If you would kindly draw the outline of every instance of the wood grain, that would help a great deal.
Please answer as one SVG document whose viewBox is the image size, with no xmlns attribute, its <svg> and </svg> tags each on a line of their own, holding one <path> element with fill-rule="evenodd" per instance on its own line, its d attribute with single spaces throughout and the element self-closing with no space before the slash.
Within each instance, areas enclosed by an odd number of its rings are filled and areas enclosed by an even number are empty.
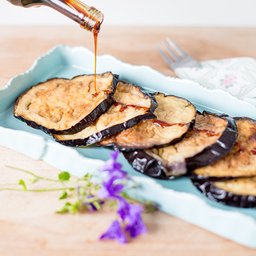
<svg viewBox="0 0 256 256">
<path fill-rule="evenodd" d="M 234 256 L 255 255 L 256 251 L 242 246 L 187 223 L 159 212 L 152 215 L 144 213 L 144 218 L 149 230 L 148 234 L 134 241 L 127 246 L 122 246 L 112 242 L 98 242 L 97 237 L 107 226 L 113 217 L 113 212 L 109 211 L 102 214 L 87 214 L 72 216 L 60 216 L 54 213 L 59 206 L 58 193 L 46 194 L 8 192 L 0 192 L 0 255 L 6 256 L 11 255 L 93 255 L 107 256 L 124 255 L 170 255 L 191 256 L 200 254 L 219 256 L 230 255 Z M 172 74 L 159 56 L 157 46 L 167 36 L 174 39 L 192 55 L 200 60 L 239 56 L 251 56 L 256 57 L 256 29 L 182 28 L 163 27 L 159 28 L 110 27 L 103 30 L 99 40 L 99 54 L 112 54 L 124 61 L 134 64 L 148 65 L 168 75 Z M 1 34 L 0 41 L 0 86 L 4 85 L 11 77 L 24 71 L 33 64 L 33 60 L 57 44 L 80 45 L 92 48 L 92 36 L 76 27 L 0 27 Z M 16 172 L 9 169 L 5 165 L 13 165 L 56 176 L 57 170 L 42 162 L 33 160 L 9 149 L 0 148 L 0 169 L 1 175 L 0 184 L 15 181 L 21 176 Z"/>
</svg>

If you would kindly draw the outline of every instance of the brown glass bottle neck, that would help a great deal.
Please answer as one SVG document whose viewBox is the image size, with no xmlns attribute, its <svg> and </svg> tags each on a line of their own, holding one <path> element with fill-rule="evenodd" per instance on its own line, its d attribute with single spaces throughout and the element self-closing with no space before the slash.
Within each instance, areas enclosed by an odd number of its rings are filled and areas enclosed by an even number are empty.
<svg viewBox="0 0 256 256">
<path fill-rule="evenodd" d="M 90 7 L 77 0 L 71 0 L 73 1 L 67 0 L 13 0 L 6 0 L 13 4 L 18 6 L 29 7 L 39 5 L 44 5 L 52 8 L 78 23 L 84 28 L 90 31 L 99 31 L 101 23 L 103 22 L 103 14 L 93 7 Z"/>
</svg>

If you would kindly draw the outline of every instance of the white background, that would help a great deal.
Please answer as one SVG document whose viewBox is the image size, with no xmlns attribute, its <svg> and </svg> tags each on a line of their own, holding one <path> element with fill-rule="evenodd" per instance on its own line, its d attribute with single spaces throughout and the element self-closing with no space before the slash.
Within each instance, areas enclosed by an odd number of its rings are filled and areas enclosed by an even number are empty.
<svg viewBox="0 0 256 256">
<path fill-rule="evenodd" d="M 251 27 L 256 26 L 256 0 L 82 0 L 87 4 L 95 6 L 105 14 L 105 24 L 112 25 L 163 25 L 186 26 L 247 26 Z M 34 8 L 26 8 L 14 7 L 5 0 L 0 0 L 0 25 L 18 24 L 22 25 L 27 24 L 74 24 L 66 18 L 52 10 L 46 7 Z"/>
</svg>

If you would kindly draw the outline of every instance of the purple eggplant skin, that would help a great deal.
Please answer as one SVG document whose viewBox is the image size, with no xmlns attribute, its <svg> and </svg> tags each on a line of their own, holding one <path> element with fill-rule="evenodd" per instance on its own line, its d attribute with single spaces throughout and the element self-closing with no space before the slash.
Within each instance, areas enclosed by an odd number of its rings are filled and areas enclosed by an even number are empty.
<svg viewBox="0 0 256 256">
<path fill-rule="evenodd" d="M 167 179 L 172 179 L 175 177 L 173 176 L 167 177 L 164 172 L 164 168 L 160 161 L 149 155 L 143 150 L 137 150 L 130 152 L 126 151 L 122 152 L 124 156 L 131 166 L 137 171 L 145 175 L 158 179 L 166 180 Z"/>
<path fill-rule="evenodd" d="M 78 132 L 79 132 L 93 123 L 100 115 L 104 113 L 111 107 L 114 102 L 113 96 L 118 82 L 118 78 L 119 76 L 115 74 L 112 75 L 114 76 L 112 85 L 114 90 L 109 94 L 107 98 L 103 101 L 88 115 L 78 123 L 72 127 L 66 130 L 62 131 L 57 130 L 53 129 L 48 129 L 32 121 L 26 119 L 20 116 L 15 116 L 14 114 L 14 117 L 24 122 L 29 126 L 33 128 L 41 130 L 46 133 L 51 135 L 52 134 L 63 134 L 61 135 L 74 134 Z M 52 80 L 57 79 L 58 78 L 52 78 L 40 83 L 39 83 L 33 86 L 37 86 L 41 84 Z M 16 104 L 18 104 L 18 98 L 19 98 L 29 90 L 32 88 L 32 87 L 26 91 L 22 94 L 18 96 L 16 100 Z M 84 75 L 79 75 L 70 79 L 62 78 L 61 79 L 67 80 L 71 80 L 81 76 L 83 76 Z"/>
<path fill-rule="evenodd" d="M 200 179 L 192 178 L 191 180 L 194 186 L 203 194 L 208 198 L 213 201 L 226 205 L 235 207 L 244 208 L 255 208 L 256 206 L 256 196 L 248 195 L 238 195 L 231 192 L 226 191 L 215 186 L 213 182 L 207 179 Z"/>
<path fill-rule="evenodd" d="M 135 117 L 125 122 L 126 123 L 119 124 L 103 130 L 102 131 L 92 135 L 89 138 L 72 140 L 61 141 L 57 140 L 56 141 L 63 145 L 68 146 L 74 147 L 85 146 L 89 146 L 97 143 L 106 138 L 114 135 L 124 130 L 134 126 L 140 122 L 147 119 L 153 119 L 157 117 L 153 114 L 157 106 L 157 103 L 153 95 L 154 94 L 148 93 L 142 89 L 141 88 L 140 86 L 134 85 L 132 85 L 139 88 L 144 94 L 150 98 L 151 102 L 151 106 L 148 111 L 148 112 L 142 115 L 138 116 Z M 121 81 L 124 82 L 126 81 Z"/>
<path fill-rule="evenodd" d="M 234 178 L 236 178 L 232 176 L 218 177 L 208 177 L 195 174 L 196 173 L 191 172 L 190 175 L 191 179 L 196 180 L 203 180 L 207 179 L 209 181 L 218 181 L 229 180 Z M 252 119 L 253 118 L 243 117 L 233 117 L 234 121 L 239 120 L 250 120 L 248 121 L 256 122 L 256 120 Z M 194 171 L 197 168 L 193 168 Z M 245 177 L 247 176 L 242 176 Z"/>
<path fill-rule="evenodd" d="M 135 150 L 142 150 L 147 148 L 141 148 L 137 147 L 136 149 L 131 147 L 120 146 L 114 143 L 111 144 L 109 144 L 102 147 L 109 148 L 113 149 L 118 150 L 121 152 L 132 152 Z M 180 141 L 185 137 L 186 133 L 179 138 L 177 138 L 170 142 L 165 144 L 157 145 L 153 145 L 149 148 L 158 148 L 167 146 L 172 145 L 179 142 Z M 188 131 L 192 129 L 193 129 L 195 123 L 195 119 L 193 119 L 190 123 L 188 129 Z M 156 92 L 152 93 L 148 93 L 152 96 L 150 97 L 155 97 L 155 95 L 159 94 L 159 92 Z M 167 96 L 175 96 L 176 98 L 183 99 L 185 99 L 184 98 L 174 95 L 164 95 Z M 143 93 L 147 94 L 147 91 L 144 90 L 140 88 L 141 89 Z M 185 100 L 188 102 L 193 106 L 193 104 L 189 101 L 186 98 Z M 200 112 L 196 110 L 196 113 L 200 113 Z M 100 146 L 102 146 L 101 144 Z M 156 103 L 157 105 L 157 102 Z"/>
<path fill-rule="evenodd" d="M 105 129 L 100 132 L 94 134 L 87 138 L 83 139 L 79 139 L 62 141 L 56 140 L 59 143 L 66 146 L 76 147 L 83 146 L 87 146 L 95 144 L 108 137 L 116 134 L 135 125 L 141 121 L 147 119 L 151 119 L 155 118 L 155 115 L 151 112 L 144 114 L 131 119 L 124 123 L 113 126 L 109 128 Z"/>
<path fill-rule="evenodd" d="M 121 152 L 132 152 L 136 150 L 134 148 L 124 147 L 119 146 L 115 144 L 111 144 L 103 147 L 110 149 L 109 148 L 120 151 Z M 152 148 L 159 148 L 172 145 L 177 143 L 181 141 L 186 135 L 186 133 L 179 138 L 175 139 L 169 143 L 166 144 L 153 146 Z M 188 130 L 188 131 L 192 129 L 193 129 L 194 123 L 195 125 L 195 120 L 193 120 L 190 124 Z M 142 150 L 144 149 L 138 148 L 137 147 L 136 151 Z"/>
<path fill-rule="evenodd" d="M 29 126 L 33 128 L 41 130 L 48 134 L 58 134 L 65 135 L 74 134 L 78 132 L 79 132 L 93 123 L 99 116 L 107 111 L 111 106 L 114 102 L 112 97 L 109 97 L 105 100 L 92 111 L 87 117 L 83 119 L 78 123 L 69 129 L 68 129 L 64 131 L 60 131 L 52 129 L 48 129 L 32 121 L 26 120 L 25 118 L 18 116 L 14 116 L 18 119 L 24 122 Z"/>
<path fill-rule="evenodd" d="M 185 163 L 182 162 L 177 164 L 174 166 L 164 166 L 160 161 L 149 155 L 143 150 L 137 150 L 130 152 L 122 152 L 127 161 L 130 163 L 135 170 L 146 175 L 154 178 L 165 179 L 173 179 L 179 176 L 189 175 L 196 168 L 205 166 L 218 160 L 224 156 L 230 151 L 234 144 L 236 140 L 237 136 L 237 128 L 233 118 L 225 115 L 220 116 L 226 118 L 228 122 L 226 129 L 217 142 L 212 145 L 193 157 L 187 158 Z M 167 176 L 164 171 L 164 170 L 173 175 Z M 213 113 L 203 112 L 206 114 L 211 114 Z"/>
<path fill-rule="evenodd" d="M 226 115 L 216 115 L 218 116 L 226 119 L 228 123 L 226 129 L 217 142 L 210 146 L 204 149 L 203 151 L 196 155 L 190 158 L 187 158 L 186 161 L 187 168 L 189 172 L 193 171 L 193 170 L 213 163 L 217 161 L 226 155 L 231 150 L 235 143 L 238 135 L 237 128 L 234 118 L 231 117 Z M 204 112 L 202 113 L 209 114 L 213 115 L 212 113 Z"/>
</svg>

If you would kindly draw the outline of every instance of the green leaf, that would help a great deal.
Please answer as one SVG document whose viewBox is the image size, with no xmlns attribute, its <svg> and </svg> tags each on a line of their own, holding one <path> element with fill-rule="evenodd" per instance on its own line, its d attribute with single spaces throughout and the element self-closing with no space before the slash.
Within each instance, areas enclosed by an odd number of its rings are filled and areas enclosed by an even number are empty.
<svg viewBox="0 0 256 256">
<path fill-rule="evenodd" d="M 25 191 L 27 190 L 27 188 L 26 184 L 24 180 L 20 179 L 18 184 L 22 186 Z"/>
<path fill-rule="evenodd" d="M 71 177 L 69 172 L 63 171 L 64 172 L 60 172 L 58 176 L 58 179 L 63 182 L 64 181 L 68 181 L 70 178 Z"/>
<path fill-rule="evenodd" d="M 63 191 L 59 198 L 61 200 L 66 199 L 68 197 L 68 193 L 65 191 Z"/>
<path fill-rule="evenodd" d="M 63 207 L 59 210 L 58 209 L 57 213 L 62 214 L 69 213 L 69 211 L 71 204 L 70 202 L 66 202 Z"/>
<path fill-rule="evenodd" d="M 75 214 L 80 211 L 81 203 L 78 201 L 77 201 L 73 203 L 67 202 L 64 204 L 63 208 L 58 211 L 57 212 L 57 213 L 62 214 L 68 213 L 73 214 Z"/>
<path fill-rule="evenodd" d="M 77 202 L 73 203 L 70 208 L 69 211 L 71 214 L 77 214 L 75 213 L 79 212 L 81 204 L 78 200 Z"/>
<path fill-rule="evenodd" d="M 91 179 L 92 178 L 92 174 L 88 173 L 84 175 L 84 178 L 87 179 Z"/>
</svg>

